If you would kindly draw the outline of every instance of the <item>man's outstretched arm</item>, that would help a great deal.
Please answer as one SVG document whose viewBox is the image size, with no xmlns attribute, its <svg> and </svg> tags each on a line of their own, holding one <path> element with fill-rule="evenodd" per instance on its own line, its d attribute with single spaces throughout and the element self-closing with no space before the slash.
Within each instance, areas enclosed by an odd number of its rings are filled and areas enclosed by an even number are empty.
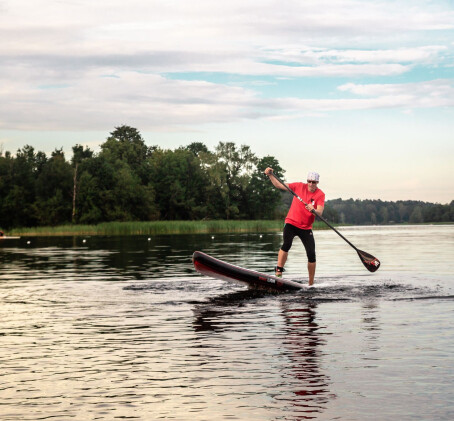
<svg viewBox="0 0 454 421">
<path fill-rule="evenodd" d="M 270 179 L 273 185 L 277 188 L 282 190 L 286 190 L 286 189 L 273 175 L 273 169 L 269 167 L 263 172 L 270 178 Z M 288 188 L 288 184 L 286 183 L 285 184 Z"/>
</svg>

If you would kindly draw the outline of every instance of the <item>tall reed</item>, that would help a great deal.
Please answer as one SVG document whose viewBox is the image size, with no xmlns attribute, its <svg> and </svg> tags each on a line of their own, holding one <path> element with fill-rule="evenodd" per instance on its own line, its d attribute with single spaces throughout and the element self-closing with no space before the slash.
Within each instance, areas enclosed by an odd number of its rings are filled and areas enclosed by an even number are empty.
<svg viewBox="0 0 454 421">
<path fill-rule="evenodd" d="M 65 225 L 53 227 L 18 228 L 10 231 L 8 235 L 37 236 L 67 236 L 90 235 L 144 235 L 177 234 L 218 233 L 249 232 L 270 232 L 283 230 L 283 221 L 267 220 L 209 220 L 207 221 L 159 221 L 137 222 L 115 222 L 103 223 L 95 225 Z M 327 227 L 322 223 L 316 221 L 314 224 L 314 229 L 319 229 Z"/>
</svg>

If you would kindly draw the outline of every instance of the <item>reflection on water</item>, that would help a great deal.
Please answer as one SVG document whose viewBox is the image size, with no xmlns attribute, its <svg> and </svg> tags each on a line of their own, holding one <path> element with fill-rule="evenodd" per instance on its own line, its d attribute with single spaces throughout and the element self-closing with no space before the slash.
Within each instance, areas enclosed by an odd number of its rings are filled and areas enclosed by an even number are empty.
<svg viewBox="0 0 454 421">
<path fill-rule="evenodd" d="M 283 315 L 285 320 L 287 336 L 284 345 L 288 352 L 291 363 L 289 367 L 297 380 L 297 388 L 291 401 L 295 418 L 299 420 L 316 418 L 325 408 L 325 404 L 336 396 L 329 394 L 329 380 L 320 365 L 324 341 L 324 335 L 316 321 L 316 304 L 296 305 L 283 303 Z"/>
<path fill-rule="evenodd" d="M 264 316 L 258 317 L 261 328 L 256 328 L 261 340 L 271 340 L 274 348 L 279 354 L 281 360 L 279 382 L 277 386 L 273 380 L 266 392 L 276 404 L 286 409 L 289 414 L 290 419 L 298 420 L 313 419 L 322 413 L 326 403 L 335 397 L 329 390 L 329 379 L 320 366 L 320 362 L 323 352 L 324 336 L 330 334 L 322 330 L 316 320 L 316 304 L 294 302 L 283 300 L 279 300 L 275 316 L 281 316 L 277 319 Z M 258 291 L 242 291 L 227 294 L 211 299 L 206 303 L 195 305 L 193 325 L 195 332 L 214 333 L 231 332 L 233 326 L 239 324 L 240 330 L 248 330 L 257 323 L 249 306 L 254 301 L 258 303 L 266 299 L 268 294 Z M 253 366 L 251 360 L 259 363 L 257 368 L 262 369 L 263 351 L 254 346 L 247 347 L 247 343 L 243 345 L 252 351 L 242 363 L 252 371 Z M 246 303 L 246 299 L 248 304 L 247 313 L 250 318 L 245 320 L 238 317 Z M 272 331 L 267 330 L 266 325 L 272 326 Z M 278 358 L 274 358 L 273 365 L 277 364 Z M 235 367 L 231 367 L 231 372 L 235 372 Z M 206 339 L 212 336 L 201 336 Z"/>
<path fill-rule="evenodd" d="M 453 270 L 453 226 L 427 227 L 343 228 L 344 234 L 357 246 L 378 256 L 383 264 L 377 273 L 369 274 L 349 246 L 330 231 L 316 232 L 318 263 L 316 287 L 295 293 L 271 294 L 200 276 L 192 269 L 191 256 L 194 250 L 201 250 L 238 265 L 271 273 L 281 240 L 281 234 L 216 235 L 214 240 L 208 235 L 145 237 L 29 238 L 0 243 L 0 420 L 74 419 L 126 419 L 146 420 L 164 418 L 183 420 L 233 419 L 274 420 L 337 419 L 364 420 L 375 414 L 373 419 L 453 419 L 454 338 L 452 334 Z M 307 283 L 304 248 L 295 246 L 287 264 L 290 278 Z M 436 239 L 437 254 L 427 251 L 427 238 Z"/>
</svg>

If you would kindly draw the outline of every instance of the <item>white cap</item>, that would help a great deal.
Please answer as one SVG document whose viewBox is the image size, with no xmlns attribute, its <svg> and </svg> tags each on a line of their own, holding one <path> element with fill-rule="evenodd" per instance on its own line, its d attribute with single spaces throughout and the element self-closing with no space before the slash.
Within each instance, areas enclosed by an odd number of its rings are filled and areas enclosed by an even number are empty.
<svg viewBox="0 0 454 421">
<path fill-rule="evenodd" d="M 309 172 L 307 176 L 307 180 L 314 181 L 315 181 L 319 182 L 319 177 L 320 177 L 318 173 L 316 172 Z"/>
</svg>

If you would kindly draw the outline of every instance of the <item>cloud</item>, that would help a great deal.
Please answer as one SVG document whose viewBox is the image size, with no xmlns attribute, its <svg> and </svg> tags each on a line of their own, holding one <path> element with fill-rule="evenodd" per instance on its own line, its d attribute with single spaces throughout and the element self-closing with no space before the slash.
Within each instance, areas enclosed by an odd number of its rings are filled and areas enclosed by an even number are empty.
<svg viewBox="0 0 454 421">
<path fill-rule="evenodd" d="M 394 63 L 409 63 L 413 64 L 428 63 L 436 63 L 439 59 L 440 53 L 447 51 L 447 46 L 418 46 L 420 47 L 407 48 L 366 50 L 354 49 L 346 49 L 342 50 L 336 49 L 297 47 L 264 52 L 269 60 L 273 60 L 302 65 L 338 64 L 351 63 L 385 64 Z"/>
<path fill-rule="evenodd" d="M 454 12 L 448 7 L 438 2 L 418 1 L 387 1 L 320 0 L 316 2 L 304 2 L 290 1 L 284 5 L 278 0 L 263 0 L 258 8 L 256 0 L 232 0 L 223 3 L 210 0 L 200 0 L 196 2 L 151 0 L 131 0 L 126 3 L 116 0 L 94 2 L 86 0 L 76 1 L 36 0 L 31 4 L 29 0 L 10 0 L 4 2 L 6 11 L 0 18 L 2 40 L 8 39 L 7 45 L 22 53 L 52 50 L 59 53 L 83 51 L 87 54 L 132 51 L 173 51 L 179 46 L 180 51 L 222 53 L 236 51 L 251 52 L 255 48 L 265 47 L 283 49 L 289 46 L 309 45 L 331 49 L 335 46 L 375 49 L 379 46 L 408 42 L 427 39 L 427 31 L 435 32 L 454 28 Z"/>
<path fill-rule="evenodd" d="M 452 54 L 453 42 L 446 43 L 446 30 L 454 29 L 454 13 L 447 5 L 429 1 L 371 2 L 348 0 L 322 0 L 314 2 L 263 0 L 258 9 L 256 0 L 232 0 L 224 3 L 205 0 L 194 2 L 149 0 L 116 0 L 92 2 L 87 0 L 10 0 L 1 2 L 0 31 L 0 129 L 76 130 L 101 129 L 118 124 L 119 120 L 150 129 L 174 130 L 178 127 L 188 128 L 199 124 L 233 122 L 244 119 L 288 119 L 310 112 L 319 115 L 328 111 L 400 107 L 407 109 L 418 107 L 452 106 L 452 81 L 445 79 L 417 84 L 357 83 L 355 79 L 404 77 L 417 66 L 433 68 L 444 64 Z M 298 84 L 299 79 L 313 78 L 343 78 L 349 82 L 340 86 L 337 93 L 340 98 L 305 98 L 303 94 L 268 98 L 264 92 L 271 82 L 276 90 L 283 80 Z M 214 74 L 232 75 L 234 82 L 217 83 Z"/>
<path fill-rule="evenodd" d="M 199 73 L 201 78 L 206 77 L 201 73 L 225 73 L 243 76 L 263 76 L 297 78 L 301 77 L 376 76 L 386 76 L 399 75 L 410 70 L 410 66 L 397 63 L 325 63 L 321 62 L 315 65 L 290 65 L 286 63 L 264 62 L 262 57 L 256 58 L 250 55 L 226 54 L 207 54 L 201 53 L 191 54 L 181 51 L 149 53 L 100 55 L 96 56 L 86 55 L 54 55 L 22 56 L 18 57 L 7 55 L 0 56 L 3 64 L 0 70 L 0 77 L 8 78 L 13 72 L 24 80 L 34 81 L 39 79 L 41 84 L 57 80 L 74 80 L 85 76 L 94 69 L 98 69 L 98 73 L 113 74 L 118 71 L 133 70 L 158 74 L 173 73 Z"/>
<path fill-rule="evenodd" d="M 118 124 L 118 120 L 132 122 L 143 128 L 159 128 L 163 126 L 170 126 L 233 121 L 243 118 L 256 118 L 258 114 L 254 107 L 256 103 L 254 93 L 243 88 L 220 85 L 202 81 L 180 81 L 170 80 L 158 75 L 150 74 L 139 74 L 135 72 L 120 72 L 115 78 L 107 77 L 87 77 L 70 86 L 36 88 L 31 90 L 13 86 L 0 92 L 5 101 L 0 104 L 0 127 L 20 129 L 38 129 L 47 130 L 54 129 L 91 130 L 101 129 Z"/>
<path fill-rule="evenodd" d="M 397 84 L 371 84 L 367 85 L 350 83 L 339 86 L 339 91 L 350 92 L 360 96 L 373 98 L 373 100 L 398 107 L 405 107 L 409 109 L 420 108 L 450 107 L 454 106 L 454 79 L 440 79 L 415 83 Z"/>
<path fill-rule="evenodd" d="M 314 99 L 291 97 L 263 98 L 254 90 L 236 86 L 224 85 L 203 81 L 187 81 L 167 79 L 163 76 L 129 71 L 117 72 L 115 77 L 100 77 L 95 71 L 73 84 L 44 86 L 28 89 L 18 83 L 1 87 L 0 94 L 4 100 L 0 105 L 0 127 L 12 129 L 70 130 L 99 130 L 116 125 L 119 121 L 128 122 L 145 130 L 173 130 L 178 126 L 185 130 L 191 126 L 210 123 L 224 123 L 261 118 L 274 119 L 297 118 L 310 112 L 316 114 L 337 111 L 384 108 L 396 108 L 409 109 L 454 106 L 454 85 L 452 80 L 439 80 L 408 84 L 381 84 L 361 85 L 352 83 L 341 85 L 339 91 L 355 95 L 359 98 L 322 98 Z"/>
</svg>

